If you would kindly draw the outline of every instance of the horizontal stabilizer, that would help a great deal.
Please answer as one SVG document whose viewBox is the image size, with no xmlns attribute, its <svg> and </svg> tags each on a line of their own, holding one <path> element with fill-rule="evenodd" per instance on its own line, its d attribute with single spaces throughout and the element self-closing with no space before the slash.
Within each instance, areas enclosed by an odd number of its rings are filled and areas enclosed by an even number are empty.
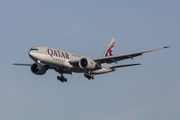
<svg viewBox="0 0 180 120">
<path fill-rule="evenodd" d="M 131 64 L 123 65 L 113 66 L 109 68 L 113 68 L 126 67 L 131 66 L 142 65 L 139 63 L 135 64 Z"/>
</svg>

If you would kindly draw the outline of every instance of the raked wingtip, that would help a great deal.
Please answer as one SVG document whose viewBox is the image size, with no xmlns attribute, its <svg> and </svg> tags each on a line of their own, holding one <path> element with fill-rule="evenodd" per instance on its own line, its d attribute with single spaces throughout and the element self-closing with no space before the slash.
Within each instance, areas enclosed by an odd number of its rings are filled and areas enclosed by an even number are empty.
<svg viewBox="0 0 180 120">
<path fill-rule="evenodd" d="M 170 48 L 170 46 L 166 46 L 163 48 Z"/>
</svg>

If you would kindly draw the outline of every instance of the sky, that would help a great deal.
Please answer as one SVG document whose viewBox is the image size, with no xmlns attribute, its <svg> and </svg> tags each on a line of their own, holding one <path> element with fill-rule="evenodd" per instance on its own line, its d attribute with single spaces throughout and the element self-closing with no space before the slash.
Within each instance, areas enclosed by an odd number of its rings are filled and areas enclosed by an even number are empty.
<svg viewBox="0 0 180 120">
<path fill-rule="evenodd" d="M 28 1 L 20 0 L 0 0 L 0 53 L 1 57 L 0 78 L 0 120 L 48 120 L 52 119 L 71 120 L 158 120 L 179 120 L 180 96 L 180 66 L 179 62 L 180 40 L 180 0 L 75 0 L 26 0 Z M 118 65 L 138 63 L 142 64 L 141 66 L 127 67 L 118 69 L 114 72 L 95 76 L 95 80 L 89 80 L 82 74 L 73 73 L 73 75 L 64 75 L 68 79 L 68 83 L 61 83 L 56 79 L 59 74 L 52 70 L 48 70 L 46 74 L 41 76 L 36 75 L 31 72 L 30 67 L 13 66 L 12 63 L 33 63 L 28 54 L 29 49 L 34 46 L 43 45 L 52 47 L 92 57 L 101 57 L 103 54 L 111 38 L 115 38 L 116 40 L 114 51 L 114 55 L 116 55 L 142 51 L 167 46 L 172 46 L 168 49 L 165 49 L 144 54 L 131 60 L 118 61 Z"/>
</svg>

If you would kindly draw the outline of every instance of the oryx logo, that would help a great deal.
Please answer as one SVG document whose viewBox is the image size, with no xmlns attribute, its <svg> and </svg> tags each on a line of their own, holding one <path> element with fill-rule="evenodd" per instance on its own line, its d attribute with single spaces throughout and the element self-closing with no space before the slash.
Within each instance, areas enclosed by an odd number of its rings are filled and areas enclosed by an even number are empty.
<svg viewBox="0 0 180 120">
<path fill-rule="evenodd" d="M 106 52 L 105 57 L 109 56 L 113 56 L 113 50 L 115 42 L 113 43 L 112 44 L 112 45 L 108 48 Z"/>
</svg>

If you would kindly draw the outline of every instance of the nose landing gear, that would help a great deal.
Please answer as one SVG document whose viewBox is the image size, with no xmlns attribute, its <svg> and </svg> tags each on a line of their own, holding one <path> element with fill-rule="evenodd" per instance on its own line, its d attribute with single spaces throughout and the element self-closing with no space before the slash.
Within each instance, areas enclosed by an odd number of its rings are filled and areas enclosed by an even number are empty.
<svg viewBox="0 0 180 120">
<path fill-rule="evenodd" d="M 84 76 L 90 80 L 90 79 L 94 79 L 94 76 L 89 73 L 85 73 Z"/>
<path fill-rule="evenodd" d="M 57 79 L 62 82 L 67 82 L 67 79 L 63 76 L 59 77 L 58 75 L 57 78 Z"/>
</svg>

